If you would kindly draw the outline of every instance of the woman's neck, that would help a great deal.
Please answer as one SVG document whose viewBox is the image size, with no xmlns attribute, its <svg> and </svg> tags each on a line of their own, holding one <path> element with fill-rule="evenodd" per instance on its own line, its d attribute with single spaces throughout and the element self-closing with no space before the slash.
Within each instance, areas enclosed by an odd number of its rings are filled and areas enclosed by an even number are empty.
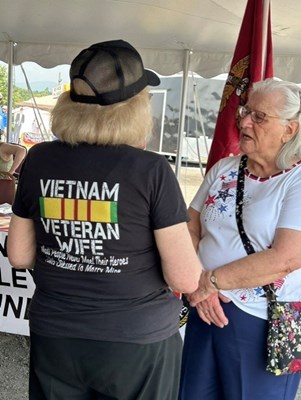
<svg viewBox="0 0 301 400">
<path fill-rule="evenodd" d="M 266 178 L 275 174 L 281 171 L 276 165 L 275 161 L 257 160 L 253 160 L 249 158 L 247 164 L 248 171 L 252 174 L 258 177 L 265 178 Z"/>
</svg>

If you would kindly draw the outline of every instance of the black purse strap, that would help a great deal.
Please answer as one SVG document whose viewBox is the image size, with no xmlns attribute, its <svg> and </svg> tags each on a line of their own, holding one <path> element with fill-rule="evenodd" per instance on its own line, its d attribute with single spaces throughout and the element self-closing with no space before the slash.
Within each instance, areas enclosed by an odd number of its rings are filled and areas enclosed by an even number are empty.
<svg viewBox="0 0 301 400">
<path fill-rule="evenodd" d="M 248 159 L 247 155 L 243 155 L 241 158 L 238 171 L 237 189 L 236 196 L 236 220 L 238 228 L 239 233 L 244 247 L 247 254 L 252 254 L 256 252 L 253 246 L 244 229 L 242 216 L 243 212 L 243 201 L 244 191 L 245 175 L 245 171 L 247 164 Z M 269 299 L 275 299 L 275 293 L 273 283 L 268 285 L 264 285 L 263 287 Z"/>
<path fill-rule="evenodd" d="M 256 253 L 244 229 L 242 217 L 243 209 L 244 184 L 245 182 L 245 171 L 247 164 L 248 156 L 244 154 L 241 158 L 238 171 L 237 189 L 236 196 L 236 220 L 238 228 L 239 233 L 243 244 L 247 254 L 251 254 Z"/>
</svg>

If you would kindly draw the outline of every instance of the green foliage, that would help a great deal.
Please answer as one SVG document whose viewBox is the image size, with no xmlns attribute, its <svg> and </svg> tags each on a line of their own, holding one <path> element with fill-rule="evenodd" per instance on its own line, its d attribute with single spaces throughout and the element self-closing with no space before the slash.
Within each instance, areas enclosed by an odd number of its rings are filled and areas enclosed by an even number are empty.
<svg viewBox="0 0 301 400">
<path fill-rule="evenodd" d="M 8 74 L 7 67 L 5 66 L 0 65 L 0 93 L 2 94 L 3 98 L 2 105 L 7 104 L 8 88 L 7 83 L 8 85 Z M 13 108 L 17 106 L 18 103 L 23 101 L 28 100 L 32 97 L 31 92 L 26 89 L 21 88 L 14 86 L 13 87 L 13 99 L 12 104 L 13 102 Z M 33 91 L 34 96 L 37 97 L 46 96 L 51 94 L 51 93 L 48 88 L 40 92 L 36 91 Z"/>
<path fill-rule="evenodd" d="M 18 103 L 23 101 L 28 100 L 31 98 L 30 92 L 28 90 L 13 86 L 13 107 L 15 107 Z"/>
<path fill-rule="evenodd" d="M 7 102 L 7 79 L 8 75 L 7 73 L 7 69 L 5 66 L 1 66 L 0 64 L 0 93 L 2 94 L 3 98 L 3 104 L 6 104 Z"/>
<path fill-rule="evenodd" d="M 40 91 L 33 91 L 34 96 L 37 97 L 41 97 L 51 95 L 51 91 L 48 88 L 44 89 L 45 90 L 38 92 Z"/>
</svg>

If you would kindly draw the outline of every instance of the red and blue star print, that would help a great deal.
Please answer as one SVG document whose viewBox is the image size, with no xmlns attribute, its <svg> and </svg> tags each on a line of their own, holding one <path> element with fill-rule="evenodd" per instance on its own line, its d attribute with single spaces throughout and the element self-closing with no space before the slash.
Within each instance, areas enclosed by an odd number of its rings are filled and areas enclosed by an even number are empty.
<svg viewBox="0 0 301 400">
<path fill-rule="evenodd" d="M 216 193 L 210 193 L 207 198 L 205 202 L 205 206 L 203 212 L 206 212 L 206 220 L 215 220 L 221 216 L 225 216 L 230 212 L 231 216 L 233 212 L 233 207 L 235 203 L 235 191 L 237 184 L 237 171 L 233 171 L 231 170 L 228 175 L 221 175 L 219 179 L 220 181 L 220 188 L 216 190 Z"/>
</svg>

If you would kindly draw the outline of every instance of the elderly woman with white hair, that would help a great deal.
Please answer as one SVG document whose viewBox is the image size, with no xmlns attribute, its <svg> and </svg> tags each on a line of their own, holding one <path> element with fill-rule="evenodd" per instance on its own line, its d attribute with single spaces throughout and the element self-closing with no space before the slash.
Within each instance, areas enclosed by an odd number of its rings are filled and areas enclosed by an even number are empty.
<svg viewBox="0 0 301 400">
<path fill-rule="evenodd" d="M 247 104 L 238 108 L 238 123 L 240 131 L 239 147 L 242 155 L 222 159 L 210 169 L 189 208 L 190 218 L 189 227 L 195 248 L 206 271 L 201 276 L 198 290 L 189 297 L 192 307 L 186 329 L 183 357 L 180 400 L 286 400 L 295 398 L 300 378 L 300 373 L 277 376 L 266 371 L 267 355 L 267 300 L 264 286 L 275 282 L 274 286 L 278 300 L 301 302 L 301 142 L 300 119 L 300 88 L 294 83 L 272 80 L 256 82 L 249 94 Z"/>
</svg>

